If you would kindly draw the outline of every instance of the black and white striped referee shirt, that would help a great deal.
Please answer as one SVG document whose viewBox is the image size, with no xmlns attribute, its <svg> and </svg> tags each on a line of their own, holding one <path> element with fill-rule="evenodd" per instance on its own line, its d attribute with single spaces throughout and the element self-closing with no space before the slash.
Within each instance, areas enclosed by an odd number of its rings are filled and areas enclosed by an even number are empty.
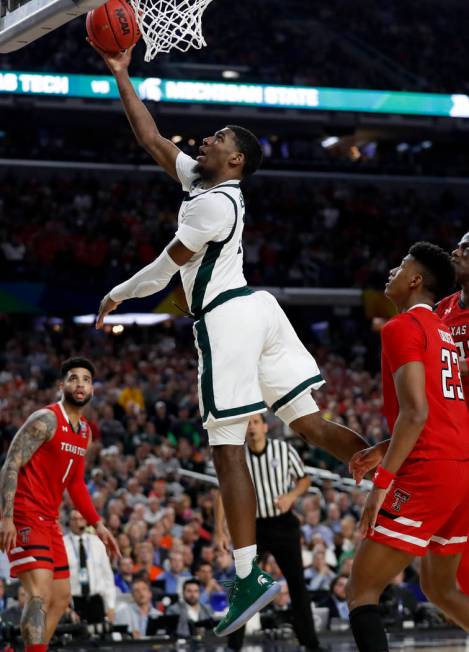
<svg viewBox="0 0 469 652">
<path fill-rule="evenodd" d="M 302 479 L 306 475 L 303 463 L 297 452 L 291 444 L 281 440 L 268 438 L 265 449 L 259 453 L 252 452 L 246 443 L 246 460 L 254 484 L 257 500 L 257 518 L 267 518 L 281 515 L 282 513 L 275 504 L 275 499 L 291 490 L 294 479 Z"/>
</svg>

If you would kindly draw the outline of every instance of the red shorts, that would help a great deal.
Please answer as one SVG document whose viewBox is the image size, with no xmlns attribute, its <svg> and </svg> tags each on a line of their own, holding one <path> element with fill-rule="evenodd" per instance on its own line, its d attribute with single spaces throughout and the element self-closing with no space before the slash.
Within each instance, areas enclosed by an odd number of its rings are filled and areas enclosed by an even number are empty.
<svg viewBox="0 0 469 652">
<path fill-rule="evenodd" d="M 18 577 L 21 573 L 35 569 L 47 569 L 53 571 L 53 579 L 65 579 L 70 576 L 68 560 L 63 540 L 63 535 L 57 522 L 37 515 L 19 515 L 15 513 L 14 521 L 17 531 L 16 547 L 10 550 L 8 556 L 10 563 L 10 573 L 12 577 Z"/>
<path fill-rule="evenodd" d="M 373 535 L 367 535 L 372 540 L 402 550 L 416 556 L 424 556 L 428 550 L 442 555 L 462 553 L 467 547 L 469 532 L 469 461 L 425 460 L 406 463 L 401 469 L 380 510 Z"/>
</svg>

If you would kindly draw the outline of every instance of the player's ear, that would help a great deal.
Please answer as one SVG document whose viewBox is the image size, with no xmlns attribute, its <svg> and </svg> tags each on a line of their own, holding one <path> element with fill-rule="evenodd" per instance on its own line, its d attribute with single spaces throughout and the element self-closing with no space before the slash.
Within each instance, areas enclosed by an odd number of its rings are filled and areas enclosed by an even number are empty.
<svg viewBox="0 0 469 652">
<path fill-rule="evenodd" d="M 414 289 L 422 285 L 423 281 L 423 276 L 422 274 L 417 272 L 413 276 L 410 283 L 410 287 Z"/>
<path fill-rule="evenodd" d="M 243 166 L 245 162 L 245 157 L 243 153 L 239 152 L 233 152 L 233 153 L 230 158 L 230 162 L 233 166 L 237 167 L 239 166 Z"/>
</svg>

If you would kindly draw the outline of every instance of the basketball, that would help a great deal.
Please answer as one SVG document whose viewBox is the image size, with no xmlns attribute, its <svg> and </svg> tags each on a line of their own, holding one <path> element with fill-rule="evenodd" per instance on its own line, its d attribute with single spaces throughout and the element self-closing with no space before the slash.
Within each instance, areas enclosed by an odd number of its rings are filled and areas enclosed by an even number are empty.
<svg viewBox="0 0 469 652">
<path fill-rule="evenodd" d="M 130 4 L 125 0 L 109 0 L 109 1 L 89 12 L 86 18 L 86 28 L 89 39 L 100 49 L 108 54 L 116 54 L 132 46 L 140 37 L 140 32 L 136 21 L 134 12 Z"/>
</svg>

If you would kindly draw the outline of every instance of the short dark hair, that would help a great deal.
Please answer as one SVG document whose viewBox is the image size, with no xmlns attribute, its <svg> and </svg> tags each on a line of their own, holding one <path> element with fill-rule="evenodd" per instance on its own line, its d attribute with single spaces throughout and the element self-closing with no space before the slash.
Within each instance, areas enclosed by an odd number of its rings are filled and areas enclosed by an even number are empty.
<svg viewBox="0 0 469 652">
<path fill-rule="evenodd" d="M 261 146 L 256 136 L 249 130 L 243 127 L 236 125 L 227 125 L 227 128 L 233 132 L 235 136 L 235 141 L 240 152 L 244 155 L 245 161 L 243 172 L 244 177 L 255 173 L 262 163 L 263 155 Z"/>
<path fill-rule="evenodd" d="M 61 366 L 60 373 L 60 378 L 64 379 L 67 374 L 71 369 L 76 368 L 84 368 L 88 370 L 94 379 L 96 372 L 95 368 L 93 364 L 89 359 L 82 357 L 71 357 L 63 362 Z"/>
<path fill-rule="evenodd" d="M 183 591 L 185 590 L 186 586 L 193 584 L 196 584 L 200 589 L 200 582 L 197 578 L 193 577 L 190 578 L 184 581 L 183 586 Z"/>
<path fill-rule="evenodd" d="M 409 253 L 423 268 L 423 287 L 434 296 L 435 302 L 452 293 L 455 285 L 455 271 L 451 261 L 450 255 L 440 247 L 429 242 L 419 241 L 410 247 Z"/>
</svg>

